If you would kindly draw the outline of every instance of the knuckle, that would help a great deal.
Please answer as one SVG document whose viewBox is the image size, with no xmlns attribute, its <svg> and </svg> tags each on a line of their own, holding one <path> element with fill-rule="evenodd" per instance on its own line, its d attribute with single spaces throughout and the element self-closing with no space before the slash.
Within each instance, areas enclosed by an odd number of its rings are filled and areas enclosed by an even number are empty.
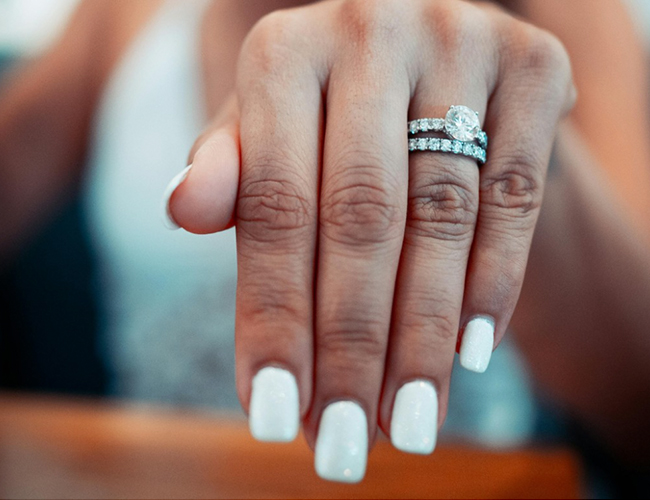
<svg viewBox="0 0 650 500">
<path fill-rule="evenodd" d="M 251 236 L 254 240 L 278 242 L 284 238 L 293 238 L 296 231 L 307 230 L 315 223 L 315 208 L 305 188 L 300 185 L 299 178 L 293 179 L 282 173 L 271 175 L 276 168 L 266 168 L 264 175 L 253 174 L 243 179 L 240 187 L 237 211 L 238 225 L 242 230 L 242 234 Z M 253 169 L 253 172 L 262 171 L 261 166 Z"/>
<path fill-rule="evenodd" d="M 543 169 L 539 168 L 539 161 L 526 152 L 518 152 L 506 158 L 494 158 L 494 163 L 502 165 L 495 175 L 488 176 L 482 181 L 480 191 L 481 203 L 486 206 L 496 208 L 512 217 L 522 217 L 526 218 L 538 211 L 542 204 L 544 176 Z"/>
<path fill-rule="evenodd" d="M 472 235 L 476 221 L 478 209 L 478 195 L 472 187 L 470 181 L 452 173 L 443 171 L 438 173 L 428 182 L 421 181 L 412 187 L 409 197 L 409 213 L 407 221 L 408 228 L 413 232 L 422 236 L 442 240 L 465 240 Z"/>
<path fill-rule="evenodd" d="M 251 32 L 252 36 L 259 42 L 269 44 L 286 41 L 293 38 L 300 25 L 299 14 L 293 10 L 276 10 L 264 16 L 256 23 Z"/>
<path fill-rule="evenodd" d="M 394 44 L 396 37 L 404 36 L 406 24 L 403 20 L 403 0 L 385 0 L 381 2 L 374 0 L 347 0 L 342 4 L 341 15 L 341 24 L 351 38 L 361 45 L 368 45 L 377 43 L 388 44 Z"/>
<path fill-rule="evenodd" d="M 513 20 L 505 23 L 508 27 L 503 33 L 501 48 L 505 56 L 506 65 L 519 77 L 522 86 L 528 86 L 535 99 L 536 106 L 542 105 L 551 110 L 564 114 L 568 113 L 573 106 L 576 96 L 570 57 L 562 42 L 553 34 L 540 28 Z"/>
<path fill-rule="evenodd" d="M 330 327 L 319 332 L 318 341 L 318 348 L 331 353 L 335 356 L 354 357 L 360 360 L 364 360 L 383 357 L 386 349 L 386 326 L 376 321 L 369 321 L 368 318 L 338 321 Z"/>
<path fill-rule="evenodd" d="M 252 55 L 252 59 L 257 71 L 263 74 L 272 73 L 294 60 L 297 53 L 304 44 L 301 40 L 302 39 L 300 14 L 290 10 L 279 10 L 268 14 L 258 21 L 248 35 L 243 52 Z"/>
<path fill-rule="evenodd" d="M 525 70 L 532 71 L 549 79 L 557 80 L 559 76 L 565 79 L 570 78 L 571 72 L 571 66 L 568 53 L 561 41 L 554 35 L 547 31 L 530 25 L 520 26 L 523 31 L 523 35 L 519 37 L 519 43 L 514 45 L 515 54 L 515 58 L 519 65 Z"/>
<path fill-rule="evenodd" d="M 441 64 L 451 68 L 463 68 L 468 69 L 470 73 L 476 75 L 480 73 L 485 82 L 489 87 L 493 87 L 497 78 L 498 54 L 494 38 L 495 16 L 484 7 L 479 7 L 468 2 L 425 2 L 422 15 L 428 39 L 439 48 L 437 57 L 429 60 L 429 71 L 439 71 Z"/>
<path fill-rule="evenodd" d="M 450 8 L 450 4 L 443 2 L 430 2 L 425 10 L 424 17 L 431 33 L 444 51 L 456 51 L 463 37 L 463 32 L 457 10 Z"/>
<path fill-rule="evenodd" d="M 486 33 L 489 33 L 491 29 L 489 19 L 484 11 L 471 4 L 467 4 L 459 11 L 458 22 L 458 29 L 462 39 L 467 40 L 480 41 L 485 42 Z"/>
<path fill-rule="evenodd" d="M 423 15 L 430 32 L 444 50 L 456 52 L 462 47 L 466 47 L 468 43 L 485 39 L 487 17 L 482 10 L 470 4 L 461 2 L 454 3 L 446 2 L 431 2 L 426 5 Z"/>
<path fill-rule="evenodd" d="M 401 237 L 404 217 L 397 186 L 393 180 L 389 180 L 383 168 L 375 167 L 356 167 L 343 170 L 330 184 L 321 197 L 320 218 L 322 228 L 327 237 L 345 244 L 352 245 L 367 243 L 382 243 Z"/>
</svg>

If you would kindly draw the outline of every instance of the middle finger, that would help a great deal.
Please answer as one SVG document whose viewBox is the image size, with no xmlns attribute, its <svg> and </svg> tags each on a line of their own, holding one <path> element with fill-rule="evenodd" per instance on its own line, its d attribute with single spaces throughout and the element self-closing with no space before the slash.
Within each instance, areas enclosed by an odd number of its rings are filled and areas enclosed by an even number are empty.
<svg viewBox="0 0 650 500">
<path fill-rule="evenodd" d="M 313 435 L 318 427 L 315 449 L 316 469 L 320 476 L 332 480 L 356 482 L 364 476 L 369 439 L 375 435 L 377 409 L 384 366 L 394 288 L 406 217 L 408 174 L 407 138 L 404 132 L 410 93 L 407 72 L 383 58 L 378 62 L 367 52 L 356 52 L 338 61 L 332 69 L 327 96 L 327 117 L 321 192 L 315 342 L 316 360 L 314 399 L 308 429 Z"/>
</svg>

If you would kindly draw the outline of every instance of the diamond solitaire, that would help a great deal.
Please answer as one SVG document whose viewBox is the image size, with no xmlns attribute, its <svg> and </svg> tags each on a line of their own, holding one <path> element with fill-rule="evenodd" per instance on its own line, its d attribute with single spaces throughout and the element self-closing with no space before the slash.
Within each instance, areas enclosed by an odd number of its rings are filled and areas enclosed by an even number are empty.
<svg viewBox="0 0 650 500">
<path fill-rule="evenodd" d="M 441 132 L 448 136 L 449 138 L 466 142 L 471 142 L 476 141 L 480 147 L 487 150 L 488 144 L 488 139 L 487 135 L 480 127 L 480 122 L 478 117 L 478 113 L 465 106 L 459 105 L 451 105 L 447 113 L 445 119 L 439 118 L 424 118 L 413 120 L 408 123 L 408 127 L 409 135 L 414 136 L 421 133 L 434 132 Z"/>
<path fill-rule="evenodd" d="M 450 107 L 445 119 L 445 132 L 450 136 L 455 139 L 466 142 L 475 140 L 481 130 L 478 114 L 466 106 L 459 105 L 455 105 Z"/>
</svg>

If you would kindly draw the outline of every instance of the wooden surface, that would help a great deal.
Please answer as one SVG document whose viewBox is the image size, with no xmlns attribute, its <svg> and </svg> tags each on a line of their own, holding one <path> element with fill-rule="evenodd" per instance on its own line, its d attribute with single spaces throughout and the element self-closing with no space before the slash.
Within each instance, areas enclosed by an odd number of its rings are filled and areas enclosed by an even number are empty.
<svg viewBox="0 0 650 500">
<path fill-rule="evenodd" d="M 441 447 L 431 456 L 423 457 L 397 452 L 385 441 L 379 442 L 370 454 L 366 479 L 360 485 L 346 485 L 321 481 L 313 472 L 313 456 L 302 437 L 288 445 L 262 444 L 251 439 L 244 420 L 217 414 L 169 412 L 161 409 L 92 402 L 0 395 L 0 497 L 5 498 L 362 498 L 575 498 L 579 496 L 579 468 L 575 457 L 567 450 L 525 450 L 503 454 L 465 448 Z"/>
</svg>

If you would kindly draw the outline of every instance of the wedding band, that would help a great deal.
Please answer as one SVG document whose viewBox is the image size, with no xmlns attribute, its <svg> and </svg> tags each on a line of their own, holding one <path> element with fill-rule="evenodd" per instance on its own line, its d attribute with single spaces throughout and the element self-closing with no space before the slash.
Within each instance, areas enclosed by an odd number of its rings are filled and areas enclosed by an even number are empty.
<svg viewBox="0 0 650 500">
<path fill-rule="evenodd" d="M 422 132 L 443 132 L 451 139 L 466 142 L 476 141 L 481 148 L 487 149 L 488 141 L 488 136 L 481 128 L 478 113 L 470 108 L 460 105 L 451 105 L 444 119 L 440 118 L 424 118 L 415 120 L 408 122 L 409 135 L 415 135 Z"/>
<path fill-rule="evenodd" d="M 409 141 L 409 152 L 422 151 L 444 152 L 466 156 L 478 161 L 481 165 L 486 162 L 486 150 L 479 146 L 469 142 L 457 140 L 434 138 L 411 138 Z"/>
</svg>

